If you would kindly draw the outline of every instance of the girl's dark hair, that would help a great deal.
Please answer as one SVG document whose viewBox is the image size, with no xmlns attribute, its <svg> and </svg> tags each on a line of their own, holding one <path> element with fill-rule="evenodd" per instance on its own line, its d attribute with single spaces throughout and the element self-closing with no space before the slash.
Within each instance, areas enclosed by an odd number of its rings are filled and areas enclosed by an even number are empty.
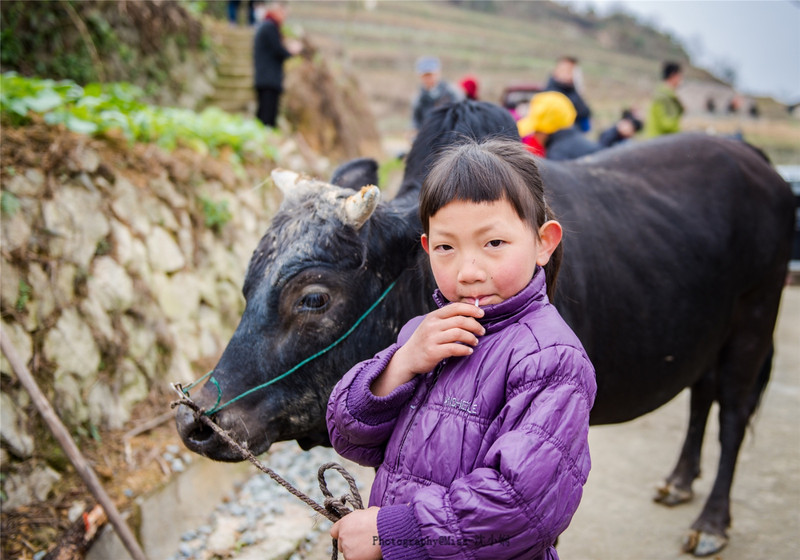
<svg viewBox="0 0 800 560">
<path fill-rule="evenodd" d="M 445 150 L 438 158 L 424 181 L 420 194 L 419 214 L 424 232 L 429 233 L 430 218 L 448 203 L 455 201 L 465 201 L 478 203 L 505 200 L 509 202 L 519 217 L 529 225 L 538 239 L 540 226 L 554 217 L 546 202 L 544 188 L 535 158 L 520 141 L 496 138 L 479 141 L 467 139 Z M 548 296 L 552 302 L 563 251 L 560 243 L 544 267 L 546 276 Z"/>
</svg>

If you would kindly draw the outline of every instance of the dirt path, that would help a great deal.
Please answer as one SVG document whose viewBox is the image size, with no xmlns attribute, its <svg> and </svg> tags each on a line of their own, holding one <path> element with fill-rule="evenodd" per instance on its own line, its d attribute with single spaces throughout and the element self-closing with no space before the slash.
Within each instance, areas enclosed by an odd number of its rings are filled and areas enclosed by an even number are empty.
<svg viewBox="0 0 800 560">
<path fill-rule="evenodd" d="M 683 535 L 700 511 L 713 483 L 719 454 L 716 407 L 712 411 L 706 435 L 702 462 L 703 476 L 694 484 L 695 500 L 672 509 L 652 503 L 651 498 L 655 488 L 674 466 L 685 432 L 689 408 L 687 391 L 667 405 L 646 416 L 622 425 L 593 427 L 590 432 L 593 467 L 581 505 L 571 525 L 560 540 L 558 550 L 562 559 L 585 560 L 625 559 L 670 560 L 681 557 L 680 548 Z M 742 446 L 732 492 L 732 526 L 729 532 L 730 543 L 716 558 L 727 560 L 750 560 L 755 559 L 788 560 L 797 558 L 800 541 L 800 424 L 797 417 L 800 399 L 800 285 L 785 290 L 776 340 L 777 348 L 773 374 L 760 408 Z"/>
</svg>

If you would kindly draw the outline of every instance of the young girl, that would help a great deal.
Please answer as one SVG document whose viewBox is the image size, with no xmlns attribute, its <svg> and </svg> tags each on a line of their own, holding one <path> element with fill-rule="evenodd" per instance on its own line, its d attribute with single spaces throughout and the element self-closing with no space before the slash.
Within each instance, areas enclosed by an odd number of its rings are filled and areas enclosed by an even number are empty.
<svg viewBox="0 0 800 560">
<path fill-rule="evenodd" d="M 556 559 L 554 540 L 566 529 L 578 505 L 590 466 L 588 435 L 589 414 L 596 391 L 594 371 L 579 340 L 548 301 L 547 286 L 555 280 L 562 227 L 550 218 L 535 159 L 520 142 L 494 139 L 479 143 L 470 141 L 449 150 L 440 157 L 424 183 L 420 197 L 420 214 L 424 232 L 421 239 L 438 287 L 434 295 L 438 309 L 408 322 L 399 333 L 397 343 L 351 369 L 335 387 L 328 405 L 327 418 L 331 440 L 338 454 L 364 465 L 378 467 L 370 495 L 370 508 L 348 514 L 330 529 L 346 560 L 380 559 Z"/>
</svg>

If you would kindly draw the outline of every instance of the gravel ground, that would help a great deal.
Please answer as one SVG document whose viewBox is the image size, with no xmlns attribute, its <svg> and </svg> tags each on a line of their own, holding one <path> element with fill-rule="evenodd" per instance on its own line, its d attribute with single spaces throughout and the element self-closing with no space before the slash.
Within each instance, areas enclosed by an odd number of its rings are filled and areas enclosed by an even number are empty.
<svg viewBox="0 0 800 560">
<path fill-rule="evenodd" d="M 331 553 L 331 543 L 328 533 L 331 523 L 253 466 L 254 475 L 236 486 L 233 492 L 225 496 L 202 525 L 181 535 L 180 547 L 168 560 L 211 560 L 217 558 L 234 557 L 240 559 L 257 558 L 261 560 L 329 558 Z M 259 458 L 262 462 L 321 505 L 323 497 L 317 482 L 317 471 L 320 465 L 329 462 L 336 462 L 344 466 L 356 479 L 365 503 L 371 481 L 371 471 L 344 460 L 329 448 L 315 448 L 305 453 L 293 442 L 282 442 L 274 445 L 269 453 Z M 329 489 L 336 498 L 348 492 L 348 484 L 334 471 L 327 471 L 326 476 Z"/>
</svg>

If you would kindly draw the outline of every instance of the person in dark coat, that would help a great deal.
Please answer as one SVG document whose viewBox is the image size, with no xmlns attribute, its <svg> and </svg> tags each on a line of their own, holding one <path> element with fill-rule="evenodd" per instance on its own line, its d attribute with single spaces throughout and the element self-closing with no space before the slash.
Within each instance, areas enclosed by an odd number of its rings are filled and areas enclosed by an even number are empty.
<svg viewBox="0 0 800 560">
<path fill-rule="evenodd" d="M 420 81 L 420 86 L 412 102 L 412 126 L 414 133 L 419 130 L 428 114 L 435 108 L 464 99 L 464 94 L 450 83 L 442 79 L 441 72 L 441 62 L 437 57 L 429 56 L 423 56 L 416 61 L 416 71 Z"/>
<path fill-rule="evenodd" d="M 300 44 L 294 41 L 283 42 L 281 27 L 286 17 L 288 8 L 284 2 L 275 2 L 268 8 L 264 21 L 260 23 L 254 36 L 253 50 L 254 66 L 254 78 L 257 100 L 257 118 L 266 126 L 275 127 L 280 97 L 282 93 L 284 76 L 283 65 L 285 60 L 300 52 Z"/>
<path fill-rule="evenodd" d="M 554 91 L 559 92 L 567 96 L 573 104 L 577 113 L 576 120 L 576 126 L 583 132 L 588 132 L 591 128 L 591 109 L 581 95 L 576 86 L 576 82 L 580 82 L 580 70 L 578 66 L 579 62 L 575 57 L 567 56 L 563 56 L 558 60 L 546 86 L 544 91 Z"/>
<path fill-rule="evenodd" d="M 240 0 L 229 0 L 227 4 L 228 19 L 231 26 L 238 26 L 238 15 Z M 253 26 L 256 22 L 256 12 L 255 8 L 256 0 L 248 0 L 247 5 L 247 19 L 248 25 Z"/>
<path fill-rule="evenodd" d="M 627 141 L 643 128 L 642 120 L 630 109 L 625 109 L 619 121 L 602 132 L 598 138 L 598 143 L 605 148 Z"/>
<path fill-rule="evenodd" d="M 581 131 L 574 126 L 559 130 L 551 134 L 546 142 L 546 158 L 553 160 L 566 160 L 575 159 L 598 151 L 603 148 L 597 143 L 585 137 Z"/>
<path fill-rule="evenodd" d="M 549 91 L 536 94 L 531 100 L 527 116 L 517 122 L 518 131 L 522 140 L 535 155 L 543 155 L 546 159 L 559 160 L 574 159 L 600 150 L 601 146 L 585 137 L 583 133 L 575 126 L 576 111 L 569 98 L 558 92 Z"/>
</svg>

